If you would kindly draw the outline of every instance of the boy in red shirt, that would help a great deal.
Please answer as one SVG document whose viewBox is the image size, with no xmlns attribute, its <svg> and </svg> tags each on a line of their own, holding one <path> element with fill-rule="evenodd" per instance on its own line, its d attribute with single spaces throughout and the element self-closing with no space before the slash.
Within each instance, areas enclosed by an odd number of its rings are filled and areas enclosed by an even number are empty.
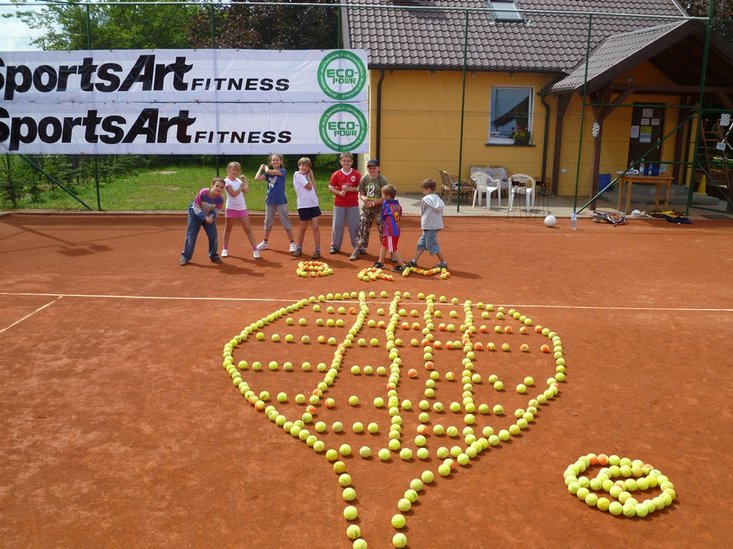
<svg viewBox="0 0 733 549">
<path fill-rule="evenodd" d="M 356 170 L 352 168 L 353 158 L 351 153 L 345 152 L 340 155 L 341 168 L 332 174 L 329 184 L 329 190 L 334 196 L 334 202 L 332 228 L 332 239 L 329 253 L 334 254 L 339 253 L 344 234 L 344 226 L 348 227 L 349 235 L 352 246 L 356 250 L 360 217 L 358 197 L 358 186 L 362 175 Z"/>
</svg>

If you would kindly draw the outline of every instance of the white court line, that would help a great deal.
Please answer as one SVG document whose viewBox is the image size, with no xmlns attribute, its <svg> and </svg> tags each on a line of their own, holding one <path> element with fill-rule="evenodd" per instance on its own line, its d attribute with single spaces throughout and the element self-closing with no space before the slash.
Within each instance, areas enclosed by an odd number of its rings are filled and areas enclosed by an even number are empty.
<svg viewBox="0 0 733 549">
<path fill-rule="evenodd" d="M 110 294 L 70 294 L 23 292 L 0 292 L 1 296 L 32 297 L 45 297 L 93 299 L 149 300 L 172 301 L 260 302 L 265 303 L 279 302 L 286 303 L 293 303 L 299 299 L 228 297 L 194 297 L 116 295 Z M 518 308 L 566 309 L 573 310 L 602 310 L 635 311 L 684 312 L 717 312 L 728 313 L 733 312 L 733 308 L 680 307 L 652 307 L 588 305 L 536 304 L 504 304 L 494 303 L 495 306 Z M 335 302 L 353 303 L 355 300 L 329 300 Z M 439 306 L 450 306 L 450 303 L 435 303 Z M 390 304 L 388 300 L 380 303 Z M 404 303 L 413 303 L 411 300 Z"/>
<path fill-rule="evenodd" d="M 35 310 L 9 325 L 1 329 L 0 330 L 0 334 L 12 328 L 32 316 L 53 304 L 57 301 L 63 298 L 64 296 L 56 294 L 34 294 L 44 296 L 49 295 L 56 296 L 56 299 L 45 304 L 39 307 Z M 11 293 L 7 295 L 12 295 Z"/>
</svg>

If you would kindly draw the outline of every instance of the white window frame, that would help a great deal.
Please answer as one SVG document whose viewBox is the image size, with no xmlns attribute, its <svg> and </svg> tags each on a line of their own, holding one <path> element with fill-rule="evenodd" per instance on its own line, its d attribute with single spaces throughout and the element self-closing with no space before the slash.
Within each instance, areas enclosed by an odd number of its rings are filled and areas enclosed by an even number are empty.
<svg viewBox="0 0 733 549">
<path fill-rule="evenodd" d="M 514 127 L 500 132 L 496 129 L 493 129 L 494 115 L 494 102 L 495 92 L 511 90 L 526 91 L 528 95 L 527 129 L 530 131 L 530 145 L 534 137 L 532 125 L 533 118 L 535 89 L 531 86 L 517 86 L 499 85 L 490 87 L 489 92 L 488 127 L 488 143 L 499 145 L 514 145 L 514 139 L 510 136 L 513 129 L 521 125 L 515 118 L 513 123 Z M 500 113 L 499 116 L 507 113 Z M 508 127 L 508 124 L 503 125 Z"/>
<path fill-rule="evenodd" d="M 488 8 L 499 11 L 493 11 L 492 14 L 494 21 L 505 22 L 519 22 L 524 21 L 524 17 L 520 12 L 514 0 L 487 0 Z"/>
</svg>

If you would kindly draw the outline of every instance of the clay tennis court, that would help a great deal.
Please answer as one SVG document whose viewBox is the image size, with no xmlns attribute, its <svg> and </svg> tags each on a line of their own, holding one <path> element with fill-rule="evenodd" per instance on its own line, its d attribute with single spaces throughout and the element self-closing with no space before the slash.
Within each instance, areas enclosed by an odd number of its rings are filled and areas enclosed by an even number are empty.
<svg viewBox="0 0 733 549">
<path fill-rule="evenodd" d="M 178 267 L 186 216 L 33 215 L 13 214 L 0 217 L 0 334 L 2 374 L 0 389 L 0 537 L 3 547 L 350 547 L 341 488 L 331 463 L 248 404 L 222 365 L 222 347 L 251 323 L 306 297 L 342 293 L 347 297 L 332 305 L 358 306 L 350 291 L 377 292 L 370 302 L 370 318 L 399 291 L 411 295 L 401 303 L 407 308 L 425 309 L 420 293 L 448 297 L 444 312 L 448 316 L 451 298 L 514 308 L 560 335 L 568 373 L 558 395 L 542 406 L 527 429 L 424 488 L 406 516 L 408 547 L 720 547 L 729 545 L 731 476 L 733 292 L 731 288 L 733 225 L 725 221 L 697 221 L 692 225 L 673 225 L 660 220 L 635 220 L 622 228 L 584 222 L 571 232 L 566 220 L 549 230 L 538 220 L 449 218 L 440 239 L 453 275 L 449 280 L 417 276 L 365 283 L 355 275 L 374 261 L 376 237 L 365 260 L 350 263 L 345 255 L 323 257 L 336 272 L 328 278 L 298 278 L 280 225 L 273 230 L 270 248 L 256 264 L 245 251 L 243 234 L 234 232 L 231 257 L 221 266 L 209 263 L 202 232 L 192 265 Z M 588 506 L 569 493 L 562 477 L 567 466 L 589 452 L 613 454 L 650 463 L 673 482 L 677 497 L 671 506 L 643 518 L 618 517 Z M 362 459 L 356 452 L 344 460 L 356 488 L 361 534 L 371 548 L 392 547 L 391 517 L 410 480 L 441 460 Z M 329 360 L 329 345 L 256 343 L 253 338 L 235 349 L 235 362 L 255 355 L 265 361 Z M 336 416 L 347 426 L 372 406 L 350 407 L 343 398 L 373 380 L 347 372 L 361 357 L 349 348 L 332 393 L 337 395 Z M 292 398 L 297 373 L 245 371 L 241 374 L 255 385 L 281 381 Z M 419 219 L 407 219 L 400 245 L 409 257 L 419 234 Z M 320 334 L 311 304 L 293 315 L 307 317 L 308 327 L 292 326 L 297 333 Z M 513 362 L 543 358 L 534 351 L 492 354 L 512 368 Z M 375 366 L 386 349 L 359 350 Z M 404 368 L 423 362 L 406 344 Z M 427 446 L 444 443 L 430 434 Z M 259 235 L 261 217 L 252 222 Z"/>
</svg>

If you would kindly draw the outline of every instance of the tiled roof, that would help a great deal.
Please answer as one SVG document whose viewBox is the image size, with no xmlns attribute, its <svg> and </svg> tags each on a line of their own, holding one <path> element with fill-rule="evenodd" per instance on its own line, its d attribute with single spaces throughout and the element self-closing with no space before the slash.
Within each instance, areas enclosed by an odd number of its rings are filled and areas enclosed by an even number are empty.
<svg viewBox="0 0 733 549">
<path fill-rule="evenodd" d="M 685 25 L 692 21 L 680 21 L 611 36 L 604 41 L 590 56 L 587 65 L 587 92 L 593 92 L 597 86 L 596 79 L 605 81 L 625 72 L 635 65 L 639 59 L 648 59 L 654 52 L 649 50 L 658 50 L 671 40 L 659 42 Z M 553 92 L 571 91 L 581 88 L 586 78 L 586 64 L 583 60 L 568 76 L 551 87 Z"/>
<path fill-rule="evenodd" d="M 669 17 L 686 17 L 685 13 L 674 0 L 630 0 L 622 1 L 600 0 L 516 0 L 516 4 L 525 17 L 523 22 L 495 22 L 486 0 L 421 0 L 389 2 L 385 0 L 347 0 L 352 6 L 344 10 L 346 47 L 369 50 L 369 63 L 372 68 L 456 69 L 464 67 L 464 32 L 468 27 L 468 38 L 465 59 L 469 70 L 557 72 L 569 73 L 579 62 L 586 50 L 589 14 L 594 12 L 590 48 L 594 48 L 606 37 L 638 28 L 670 23 Z M 407 5 L 418 9 L 404 9 Z"/>
</svg>

